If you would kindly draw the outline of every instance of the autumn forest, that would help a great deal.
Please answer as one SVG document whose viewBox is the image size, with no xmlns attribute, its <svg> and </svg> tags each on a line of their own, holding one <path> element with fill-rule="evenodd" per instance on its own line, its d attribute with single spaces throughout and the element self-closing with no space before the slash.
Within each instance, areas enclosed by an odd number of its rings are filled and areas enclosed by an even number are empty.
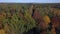
<svg viewBox="0 0 60 34">
<path fill-rule="evenodd" d="M 0 34 L 60 34 L 60 4 L 18 4 L 20 3 L 16 4 L 2 4 L 4 3 L 0 4 Z"/>
</svg>

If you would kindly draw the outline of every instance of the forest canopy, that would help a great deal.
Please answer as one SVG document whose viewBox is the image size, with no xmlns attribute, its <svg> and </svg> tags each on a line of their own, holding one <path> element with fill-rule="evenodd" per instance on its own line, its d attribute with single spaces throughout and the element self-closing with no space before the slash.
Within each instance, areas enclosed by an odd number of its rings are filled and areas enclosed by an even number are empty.
<svg viewBox="0 0 60 34">
<path fill-rule="evenodd" d="M 47 32 L 50 32 L 48 28 L 50 28 L 50 26 L 52 26 L 52 29 L 51 32 L 56 33 L 56 32 L 52 32 L 56 30 L 53 30 L 54 28 L 59 28 L 60 25 L 59 25 L 60 23 L 59 22 L 60 22 L 60 9 L 55 6 L 54 8 L 53 5 L 49 5 L 48 4 L 44 6 L 44 5 L 40 5 L 40 4 L 0 4 L 0 29 L 3 33 L 5 32 L 6 34 L 23 34 L 24 32 L 27 32 L 32 29 L 35 28 L 35 27 L 40 30 L 40 29 L 42 29 L 44 30 L 47 29 Z M 53 25 L 51 25 L 49 26 L 50 23 L 52 22 Z M 45 33 L 45 31 L 42 34 Z M 4 25 L 2 26 L 2 25 Z M 3 26 L 5 26 L 3 27 Z M 54 19 L 55 19 L 55 20 Z"/>
</svg>

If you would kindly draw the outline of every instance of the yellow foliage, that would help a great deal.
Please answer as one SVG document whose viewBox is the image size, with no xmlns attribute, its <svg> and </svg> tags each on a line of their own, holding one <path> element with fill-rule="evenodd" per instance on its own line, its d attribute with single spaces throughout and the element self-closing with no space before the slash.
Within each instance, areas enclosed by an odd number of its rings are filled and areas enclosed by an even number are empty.
<svg viewBox="0 0 60 34">
<path fill-rule="evenodd" d="M 0 34 L 5 34 L 5 32 L 2 28 L 0 31 Z"/>
<path fill-rule="evenodd" d="M 50 18 L 48 16 L 44 16 L 43 19 L 46 24 L 49 24 L 50 22 Z"/>
</svg>

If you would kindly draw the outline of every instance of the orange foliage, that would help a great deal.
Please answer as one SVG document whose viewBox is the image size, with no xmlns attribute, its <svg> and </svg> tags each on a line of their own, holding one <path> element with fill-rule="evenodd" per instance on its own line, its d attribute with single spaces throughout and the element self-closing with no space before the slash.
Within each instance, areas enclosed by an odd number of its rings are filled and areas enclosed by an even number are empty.
<svg viewBox="0 0 60 34">
<path fill-rule="evenodd" d="M 43 17 L 44 22 L 48 25 L 50 22 L 50 20 L 49 15 L 48 17 L 47 15 Z"/>
<path fill-rule="evenodd" d="M 2 28 L 0 31 L 0 34 L 6 34 L 4 30 Z"/>
</svg>

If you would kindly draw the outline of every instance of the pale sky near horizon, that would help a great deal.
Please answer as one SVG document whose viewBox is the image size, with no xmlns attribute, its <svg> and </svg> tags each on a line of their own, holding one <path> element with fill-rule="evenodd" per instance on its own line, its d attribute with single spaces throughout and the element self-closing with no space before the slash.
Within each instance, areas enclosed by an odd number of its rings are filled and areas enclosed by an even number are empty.
<svg viewBox="0 0 60 34">
<path fill-rule="evenodd" d="M 0 0 L 0 3 L 60 3 L 60 0 Z"/>
</svg>

